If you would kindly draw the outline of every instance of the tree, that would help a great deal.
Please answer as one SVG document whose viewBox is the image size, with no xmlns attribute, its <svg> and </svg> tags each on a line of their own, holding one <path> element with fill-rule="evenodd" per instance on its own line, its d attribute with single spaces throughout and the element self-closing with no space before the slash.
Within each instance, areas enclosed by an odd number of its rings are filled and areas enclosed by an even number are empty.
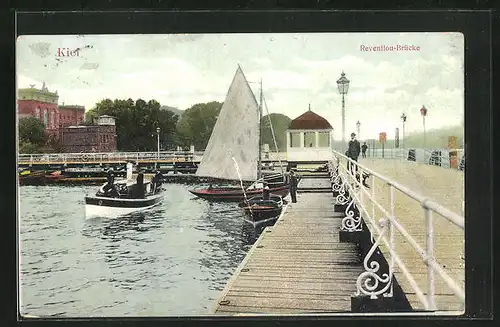
<svg viewBox="0 0 500 327">
<path fill-rule="evenodd" d="M 271 114 L 264 116 L 261 121 L 261 145 L 268 144 L 271 152 L 276 151 L 269 121 L 269 117 L 270 118 L 274 132 L 279 152 L 280 151 L 286 151 L 286 131 L 290 125 L 291 119 L 287 116 L 282 114 L 276 113 L 271 113 Z"/>
<path fill-rule="evenodd" d="M 157 148 L 157 139 L 156 128 L 160 127 L 160 135 L 161 143 L 169 145 L 175 140 L 175 135 L 177 120 L 177 116 L 171 112 L 160 110 L 160 104 L 155 100 L 151 100 L 147 102 L 141 99 L 135 101 L 130 98 L 126 100 L 118 99 L 113 100 L 107 99 L 101 101 L 92 109 L 87 112 L 86 117 L 87 123 L 93 123 L 94 119 L 102 115 L 107 115 L 115 117 L 116 121 L 117 141 L 117 148 L 122 151 L 155 151 Z"/>
<path fill-rule="evenodd" d="M 30 116 L 28 117 L 24 117 L 19 119 L 19 133 L 20 153 L 27 153 L 29 152 L 34 153 L 39 152 L 39 148 L 45 144 L 47 140 L 43 123 L 38 119 L 34 117 Z"/>
<path fill-rule="evenodd" d="M 214 101 L 206 103 L 200 103 L 196 104 L 184 111 L 177 125 L 177 137 L 180 146 L 187 147 L 193 144 L 197 150 L 204 150 L 207 145 L 221 109 L 222 107 L 222 103 Z"/>
<path fill-rule="evenodd" d="M 39 153 L 39 147 L 36 145 L 32 143 L 28 142 L 20 142 L 19 147 L 19 153 L 24 154 L 30 154 Z"/>
</svg>

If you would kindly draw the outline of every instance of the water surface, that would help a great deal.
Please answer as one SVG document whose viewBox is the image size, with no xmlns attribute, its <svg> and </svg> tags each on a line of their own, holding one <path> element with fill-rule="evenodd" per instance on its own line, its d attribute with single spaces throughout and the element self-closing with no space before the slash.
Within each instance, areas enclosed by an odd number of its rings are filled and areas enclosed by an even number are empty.
<svg viewBox="0 0 500 327">
<path fill-rule="evenodd" d="M 209 313 L 214 301 L 257 237 L 261 229 L 257 230 L 243 221 L 243 211 L 233 203 L 209 203 L 190 194 L 186 185 L 167 184 L 164 203 L 150 211 L 134 214 L 126 218 L 84 220 L 84 194 L 95 192 L 97 187 L 81 186 L 23 186 L 20 190 L 20 298 L 22 314 L 79 317 L 104 316 L 155 316 L 204 315 Z"/>
</svg>

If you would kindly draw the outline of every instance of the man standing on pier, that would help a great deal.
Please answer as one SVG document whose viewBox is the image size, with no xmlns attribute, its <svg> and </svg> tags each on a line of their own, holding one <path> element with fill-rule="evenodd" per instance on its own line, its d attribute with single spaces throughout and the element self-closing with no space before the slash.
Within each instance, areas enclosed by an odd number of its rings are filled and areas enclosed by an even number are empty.
<svg viewBox="0 0 500 327">
<path fill-rule="evenodd" d="M 366 158 L 366 152 L 368 147 L 365 141 L 364 143 L 361 147 L 362 153 L 362 157 L 365 158 Z"/>
<path fill-rule="evenodd" d="M 360 144 L 358 140 L 355 139 L 356 135 L 355 133 L 351 133 L 351 140 L 349 141 L 347 153 L 347 157 L 357 162 L 360 152 Z M 351 164 L 351 162 L 348 162 L 348 168 L 354 175 L 354 169 Z M 358 169 L 356 164 L 355 171 L 356 169 L 356 173 Z"/>
<path fill-rule="evenodd" d="M 290 172 L 290 182 L 289 180 L 290 185 L 289 186 L 290 190 L 290 194 L 292 201 L 292 203 L 296 203 L 297 202 L 296 198 L 297 184 L 297 180 L 293 169 Z"/>
</svg>

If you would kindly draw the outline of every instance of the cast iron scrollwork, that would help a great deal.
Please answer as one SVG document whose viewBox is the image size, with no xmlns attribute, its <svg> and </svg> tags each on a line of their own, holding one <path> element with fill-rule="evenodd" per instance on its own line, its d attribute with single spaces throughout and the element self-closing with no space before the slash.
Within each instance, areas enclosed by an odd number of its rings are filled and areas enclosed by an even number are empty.
<svg viewBox="0 0 500 327">
<path fill-rule="evenodd" d="M 354 232 L 357 231 L 362 231 L 362 221 L 358 211 L 354 209 L 354 198 L 352 198 L 347 207 L 345 211 L 346 216 L 342 220 L 341 230 L 344 231 Z"/>
<path fill-rule="evenodd" d="M 372 256 L 375 252 L 383 237 L 387 233 L 389 223 L 388 219 L 382 219 L 378 222 L 382 227 L 382 232 L 370 249 L 364 259 L 364 267 L 366 271 L 359 275 L 356 282 L 357 288 L 356 296 L 358 296 L 362 294 L 370 296 L 371 299 L 376 299 L 381 295 L 384 297 L 392 297 L 393 293 L 392 274 L 393 276 L 392 268 L 389 266 L 389 273 L 383 273 L 379 272 L 380 268 L 380 264 L 374 260 L 370 261 Z"/>
</svg>

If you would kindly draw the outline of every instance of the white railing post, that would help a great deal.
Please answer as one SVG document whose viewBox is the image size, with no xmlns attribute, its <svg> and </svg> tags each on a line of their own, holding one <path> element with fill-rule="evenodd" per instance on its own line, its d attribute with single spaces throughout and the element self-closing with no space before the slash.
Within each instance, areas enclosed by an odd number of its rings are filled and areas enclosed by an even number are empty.
<svg viewBox="0 0 500 327">
<path fill-rule="evenodd" d="M 372 176 L 371 196 L 371 201 L 370 201 L 372 205 L 372 219 L 375 219 L 375 176 Z"/>
<path fill-rule="evenodd" d="M 393 294 L 393 283 L 392 281 L 394 269 L 394 257 L 393 253 L 396 253 L 394 238 L 394 225 L 392 221 L 396 220 L 394 203 L 395 201 L 394 191 L 394 187 L 390 184 L 390 212 L 392 219 L 388 219 L 389 239 L 389 243 L 390 251 L 389 274 L 391 281 L 390 291 L 389 292 L 390 296 L 394 295 Z"/>
<path fill-rule="evenodd" d="M 435 283 L 434 270 L 431 264 L 435 260 L 434 255 L 434 239 L 433 218 L 432 211 L 424 206 L 425 217 L 426 223 L 426 256 L 427 260 L 425 262 L 427 266 L 427 295 L 429 307 L 430 310 L 436 310 L 435 299 Z"/>
</svg>

